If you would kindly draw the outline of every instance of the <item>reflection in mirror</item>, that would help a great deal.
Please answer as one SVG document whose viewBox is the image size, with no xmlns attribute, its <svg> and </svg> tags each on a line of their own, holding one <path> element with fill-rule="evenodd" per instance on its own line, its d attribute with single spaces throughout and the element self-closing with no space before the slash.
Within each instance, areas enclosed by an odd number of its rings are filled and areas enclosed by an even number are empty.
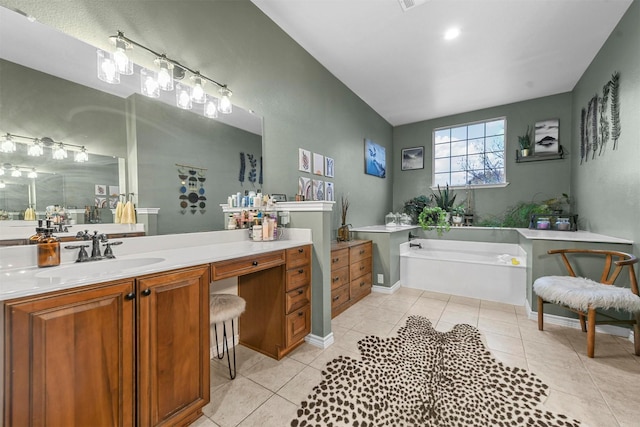
<svg viewBox="0 0 640 427">
<path fill-rule="evenodd" d="M 11 133 L 35 138 L 50 137 L 54 140 L 86 147 L 89 153 L 89 165 L 70 162 L 63 165 L 54 161 L 46 149 L 41 164 L 35 165 L 33 157 L 22 155 L 20 160 L 10 159 L 8 153 L 0 153 L 0 162 L 36 167 L 39 175 L 35 185 L 23 184 L 22 196 L 17 195 L 8 183 L 2 202 L 11 211 L 22 212 L 34 202 L 39 212 L 50 204 L 82 208 L 96 203 L 95 184 L 120 186 L 120 193 L 134 192 L 136 206 L 140 208 L 159 208 L 157 219 L 157 233 L 162 234 L 217 230 L 224 228 L 224 220 L 219 204 L 226 202 L 228 194 L 261 188 L 260 184 L 239 180 L 240 153 L 251 154 L 258 160 L 262 157 L 262 119 L 234 105 L 232 114 L 213 119 L 175 107 L 175 93 L 164 93 L 159 101 L 138 94 L 140 87 L 139 76 L 121 76 L 121 85 L 110 85 L 99 80 L 96 75 L 96 52 L 95 48 L 37 22 L 30 22 L 22 15 L 0 7 L 0 95 L 3 107 L 0 116 L 0 134 Z M 206 177 L 196 188 L 201 197 L 195 209 L 189 204 L 185 210 L 180 200 L 182 183 L 175 163 L 190 165 L 206 170 Z M 92 162 L 99 159 L 106 161 L 102 166 Z"/>
</svg>

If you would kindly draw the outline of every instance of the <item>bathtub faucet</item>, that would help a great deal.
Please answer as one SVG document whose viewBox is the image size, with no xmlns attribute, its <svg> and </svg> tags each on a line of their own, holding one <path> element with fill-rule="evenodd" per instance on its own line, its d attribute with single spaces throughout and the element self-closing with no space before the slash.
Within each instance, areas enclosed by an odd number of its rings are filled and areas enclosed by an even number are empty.
<svg viewBox="0 0 640 427">
<path fill-rule="evenodd" d="M 412 247 L 416 247 L 420 249 L 422 249 L 422 247 L 421 243 L 411 243 L 410 241 L 410 248 Z"/>
<path fill-rule="evenodd" d="M 411 241 L 411 240 L 416 238 L 419 236 L 412 234 L 411 230 L 408 235 L 408 240 Z"/>
</svg>

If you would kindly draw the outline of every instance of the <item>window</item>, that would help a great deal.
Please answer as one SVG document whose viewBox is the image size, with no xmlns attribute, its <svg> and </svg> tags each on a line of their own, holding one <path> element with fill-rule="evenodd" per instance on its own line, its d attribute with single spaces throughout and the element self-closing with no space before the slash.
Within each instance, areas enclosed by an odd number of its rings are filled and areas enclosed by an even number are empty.
<svg viewBox="0 0 640 427">
<path fill-rule="evenodd" d="M 506 118 L 500 118 L 487 121 L 464 124 L 434 130 L 433 137 L 434 150 L 433 185 L 467 186 L 499 184 L 506 184 L 505 169 L 505 136 Z"/>
</svg>

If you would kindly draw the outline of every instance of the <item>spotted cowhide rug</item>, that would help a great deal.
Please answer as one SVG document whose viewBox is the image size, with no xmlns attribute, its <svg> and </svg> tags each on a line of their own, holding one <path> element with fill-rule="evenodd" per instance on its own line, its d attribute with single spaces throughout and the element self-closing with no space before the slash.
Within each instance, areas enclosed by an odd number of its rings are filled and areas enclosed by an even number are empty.
<svg viewBox="0 0 640 427">
<path fill-rule="evenodd" d="M 411 316 L 395 338 L 383 338 L 368 336 L 358 343 L 362 361 L 341 356 L 328 363 L 321 382 L 301 405 L 296 418 L 291 423 L 292 427 L 313 426 L 493 426 L 579 426 L 580 422 L 561 415 L 536 408 L 548 397 L 548 387 L 533 374 L 516 367 L 508 367 L 495 360 L 482 344 L 479 331 L 472 326 L 461 324 L 446 333 L 437 332 L 428 319 L 418 316 Z"/>
</svg>

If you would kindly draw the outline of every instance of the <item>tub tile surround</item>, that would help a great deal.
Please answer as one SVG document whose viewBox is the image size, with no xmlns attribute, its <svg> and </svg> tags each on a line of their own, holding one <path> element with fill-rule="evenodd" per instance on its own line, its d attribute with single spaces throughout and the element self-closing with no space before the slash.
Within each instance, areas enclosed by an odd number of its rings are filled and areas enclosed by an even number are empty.
<svg viewBox="0 0 640 427">
<path fill-rule="evenodd" d="M 586 357 L 583 333 L 578 330 L 551 325 L 538 332 L 536 322 L 527 318 L 527 309 L 523 307 L 400 287 L 394 294 L 373 293 L 331 320 L 335 344 L 324 350 L 304 344 L 285 358 L 296 362 L 295 374 L 275 391 L 254 380 L 262 369 L 268 373 L 273 367 L 261 365 L 262 356 L 241 346 L 238 353 L 240 368 L 238 376 L 241 381 L 235 384 L 223 376 L 226 361 L 212 360 L 212 401 L 205 409 L 205 416 L 191 425 L 203 427 L 260 426 L 287 426 L 301 402 L 321 380 L 321 372 L 327 362 L 340 355 L 358 358 L 357 341 L 368 334 L 386 337 L 395 335 L 409 315 L 419 313 L 429 318 L 439 331 L 449 331 L 455 324 L 467 322 L 480 329 L 483 340 L 494 357 L 506 364 L 533 371 L 550 386 L 550 395 L 544 404 L 545 409 L 564 413 L 592 426 L 632 426 L 640 416 L 640 405 L 632 405 L 633 396 L 637 395 L 635 380 L 640 374 L 640 358 L 632 355 L 633 343 L 621 338 L 599 333 L 596 339 L 605 344 L 606 352 L 592 360 Z M 379 316 L 385 310 L 392 312 L 394 317 L 382 322 Z M 365 334 L 356 319 L 370 321 Z M 399 320 L 394 321 L 398 311 L 402 312 Z M 468 314 L 475 314 L 476 320 L 469 319 Z"/>
</svg>

